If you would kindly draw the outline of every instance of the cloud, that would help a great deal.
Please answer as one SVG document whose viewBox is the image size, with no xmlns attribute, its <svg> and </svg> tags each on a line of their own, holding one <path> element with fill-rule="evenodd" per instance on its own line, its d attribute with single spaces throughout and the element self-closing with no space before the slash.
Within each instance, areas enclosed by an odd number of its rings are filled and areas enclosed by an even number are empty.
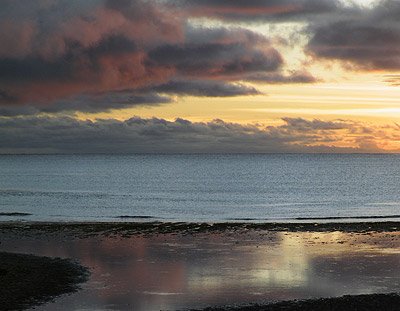
<svg viewBox="0 0 400 311">
<path fill-rule="evenodd" d="M 161 94 L 170 94 L 184 96 L 213 97 L 226 97 L 239 96 L 260 95 L 261 93 L 253 87 L 244 85 L 239 83 L 228 83 L 221 81 L 199 80 L 171 80 L 166 83 L 155 86 L 147 87 L 136 89 L 126 89 L 115 91 L 108 91 L 101 93 L 95 93 L 88 95 L 84 94 L 67 97 L 57 100 L 51 104 L 45 103 L 18 105 L 0 105 L 0 116 L 36 115 L 35 114 L 49 113 L 53 114 L 62 112 L 73 113 L 77 111 L 89 113 L 95 113 L 127 108 L 135 106 L 157 106 L 174 102 L 175 100 L 168 96 Z M 0 101 L 5 103 L 15 100 L 8 93 L 0 91 Z"/>
<path fill-rule="evenodd" d="M 192 122 L 182 119 L 177 119 L 173 122 L 157 118 L 145 119 L 134 117 L 125 121 L 120 121 L 112 119 L 101 119 L 94 121 L 83 121 L 68 117 L 22 117 L 0 118 L 0 134 L 3 138 L 0 142 L 0 153 L 157 153 L 269 153 L 290 152 L 385 152 L 379 146 L 391 140 L 400 140 L 399 130 L 396 125 L 383 127 L 369 127 L 370 133 L 367 138 L 361 134 L 366 126 L 356 122 L 339 120 L 335 121 L 309 120 L 298 118 L 283 118 L 284 124 L 276 126 L 246 125 L 215 120 L 211 122 Z M 348 144 L 343 146 L 343 140 Z"/>
<path fill-rule="evenodd" d="M 355 124 L 352 122 L 347 122 L 339 120 L 335 121 L 324 121 L 316 119 L 310 121 L 302 118 L 291 118 L 287 117 L 282 118 L 287 124 L 281 127 L 302 132 L 307 132 L 319 130 L 332 130 L 351 129 L 355 127 Z"/>
<path fill-rule="evenodd" d="M 89 0 L 84 2 L 76 0 L 33 1 L 25 0 L 5 0 L 0 3 L 0 94 L 0 111 L 5 115 L 40 113 L 48 111 L 60 112 L 81 111 L 107 111 L 111 109 L 121 109 L 139 104 L 156 104 L 149 97 L 160 99 L 159 104 L 171 102 L 157 92 L 183 96 L 235 96 L 260 94 L 255 88 L 242 85 L 237 81 L 261 81 L 268 83 L 303 83 L 314 82 L 311 77 L 296 75 L 285 76 L 281 73 L 285 60 L 272 40 L 266 35 L 242 27 L 224 26 L 195 26 L 190 21 L 193 12 L 199 9 L 207 11 L 214 8 L 219 12 L 237 13 L 242 9 L 243 16 L 257 14 L 259 7 L 264 14 L 269 10 L 286 14 L 294 8 L 296 12 L 323 12 L 331 6 L 328 1 L 251 1 L 247 2 L 239 1 L 185 1 L 184 5 L 187 10 L 176 10 L 177 1 L 115 0 Z M 124 102 L 123 106 L 115 97 L 119 91 L 132 99 Z M 83 98 L 89 102 L 84 104 Z"/>
<path fill-rule="evenodd" d="M 234 41 L 228 37 L 226 41 L 221 39 L 222 42 L 196 42 L 187 42 L 180 44 L 171 44 L 163 45 L 149 51 L 148 55 L 147 66 L 152 67 L 174 68 L 175 72 L 181 75 L 198 77 L 203 76 L 217 78 L 235 76 L 241 75 L 245 73 L 257 71 L 276 71 L 283 63 L 282 57 L 277 50 L 269 46 L 258 46 L 252 44 L 253 40 L 238 40 Z"/>
<path fill-rule="evenodd" d="M 72 113 L 78 111 L 90 113 L 94 113 L 126 108 L 134 106 L 156 106 L 162 104 L 174 102 L 171 98 L 166 96 L 161 96 L 157 94 L 149 94 L 141 95 L 129 92 L 130 91 L 121 91 L 119 92 L 107 92 L 107 94 L 101 94 L 96 97 L 92 96 L 80 95 L 60 100 L 51 105 L 34 105 L 12 106 L 6 106 L 0 107 L 0 116 L 36 115 L 34 114 L 49 113 L 68 112 Z"/>
<path fill-rule="evenodd" d="M 320 81 L 307 72 L 298 72 L 290 72 L 286 75 L 279 73 L 270 73 L 260 72 L 247 75 L 243 77 L 243 80 L 251 82 L 259 83 L 274 84 L 293 84 L 297 83 L 299 84 L 314 83 Z"/>
<path fill-rule="evenodd" d="M 161 93 L 175 94 L 182 95 L 189 95 L 201 97 L 227 97 L 243 95 L 258 95 L 262 94 L 256 89 L 239 83 L 227 83 L 219 81 L 201 80 L 171 80 L 167 82 L 167 83 L 148 88 L 149 90 Z"/>
<path fill-rule="evenodd" d="M 250 30 L 242 27 L 237 27 L 231 26 L 227 27 L 221 26 L 215 27 L 195 26 L 191 26 L 191 24 L 187 24 L 185 28 L 185 33 L 184 33 L 186 42 L 193 44 L 220 43 L 220 44 L 225 43 L 225 44 L 237 42 L 241 42 L 247 46 L 262 45 L 269 45 L 270 41 L 265 35 Z"/>
<path fill-rule="evenodd" d="M 317 58 L 322 58 L 334 60 L 339 60 L 353 65 L 353 69 L 364 70 L 380 70 L 395 71 L 400 69 L 400 61 L 399 57 L 400 43 L 400 23 L 398 19 L 400 12 L 400 2 L 388 0 L 378 2 L 378 4 L 372 8 L 368 9 L 359 8 L 358 10 L 354 10 L 352 15 L 338 15 L 333 18 L 328 19 L 328 22 L 321 21 L 312 23 L 308 30 L 311 36 L 310 40 L 307 47 L 309 52 Z"/>
<path fill-rule="evenodd" d="M 384 78 L 384 82 L 388 83 L 390 86 L 394 86 L 396 87 L 400 86 L 400 75 L 385 75 Z M 1 97 L 1 93 L 0 95 Z"/>
<path fill-rule="evenodd" d="M 209 0 L 171 0 L 169 2 L 187 11 L 190 15 L 198 17 L 205 17 L 233 21 L 257 22 L 264 21 L 281 21 L 305 19 L 312 15 L 331 14 L 336 11 L 342 9 L 341 2 L 328 0 L 252 0 L 248 1 L 234 0 L 219 0 L 215 1 Z"/>
<path fill-rule="evenodd" d="M 124 37 L 115 35 L 103 39 L 90 47 L 86 48 L 76 42 L 69 45 L 68 50 L 63 56 L 55 59 L 48 60 L 40 56 L 30 56 L 23 59 L 0 58 L 0 78 L 1 88 L 8 97 L 1 99 L 6 102 L 7 98 L 15 99 L 8 104 L 25 104 L 29 103 L 39 105 L 55 103 L 60 99 L 82 94 L 93 94 L 116 91 L 134 87 L 138 88 L 153 83 L 163 83 L 168 77 L 170 70 L 153 66 L 151 70 L 146 69 L 143 64 L 145 55 L 134 42 Z"/>
<path fill-rule="evenodd" d="M 254 0 L 248 1 L 232 0 L 205 1 L 199 0 L 171 0 L 169 3 L 181 6 L 186 13 L 194 17 L 204 17 L 218 20 L 222 22 L 239 22 L 243 25 L 247 23 L 264 23 L 268 25 L 276 23 L 296 22 L 304 28 L 297 33 L 293 33 L 288 43 L 300 46 L 302 41 L 309 40 L 305 47 L 305 51 L 317 61 L 324 59 L 341 61 L 346 69 L 369 71 L 376 70 L 396 71 L 400 70 L 400 61 L 398 56 L 400 48 L 400 25 L 398 17 L 400 13 L 400 2 L 391 0 L 377 1 L 369 6 L 350 1 L 287 0 Z M 269 82 L 268 75 L 257 73 L 256 77 L 265 76 L 265 81 Z M 280 80 L 271 78 L 272 83 Z"/>
</svg>

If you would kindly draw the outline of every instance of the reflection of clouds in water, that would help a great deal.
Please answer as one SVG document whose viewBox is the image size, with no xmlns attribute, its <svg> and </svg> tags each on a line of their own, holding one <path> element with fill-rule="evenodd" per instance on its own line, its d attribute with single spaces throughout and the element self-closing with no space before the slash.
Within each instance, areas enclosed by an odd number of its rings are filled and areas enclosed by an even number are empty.
<svg viewBox="0 0 400 311">
<path fill-rule="evenodd" d="M 295 233 L 278 233 L 280 241 L 274 245 L 265 245 L 261 248 L 262 252 L 257 254 L 258 258 L 253 269 L 255 278 L 269 288 L 299 288 L 309 296 L 334 296 L 346 294 L 355 294 L 381 292 L 390 292 L 400 287 L 400 267 L 399 254 L 400 246 L 395 237 L 396 233 L 374 233 L 352 234 L 340 232 L 300 232 Z"/>
<path fill-rule="evenodd" d="M 304 245 L 299 237 L 290 237 L 281 233 L 281 242 L 272 249 L 267 246 L 263 246 L 265 254 L 261 254 L 257 261 L 259 266 L 259 267 L 255 272 L 255 277 L 265 284 L 276 287 L 294 287 L 307 286 L 308 280 L 308 272 L 309 267 L 308 256 L 305 252 Z"/>
<path fill-rule="evenodd" d="M 58 236 L 30 239 L 3 240 L 0 249 L 34 253 L 41 255 L 78 258 L 83 264 L 94 268 L 92 277 L 81 292 L 69 297 L 64 297 L 42 310 L 76 310 L 84 308 L 102 310 L 109 308 L 124 310 L 177 309 L 203 307 L 209 305 L 253 302 L 274 299 L 288 299 L 362 293 L 400 291 L 400 248 L 399 233 L 377 233 L 373 235 L 356 233 L 295 232 L 291 233 L 279 232 L 236 234 L 225 233 L 221 234 L 199 234 L 195 236 L 163 235 L 148 238 L 138 237 L 119 239 L 93 237 L 77 240 L 66 239 L 61 242 Z"/>
<path fill-rule="evenodd" d="M 289 235 L 301 236 L 300 244 L 307 245 L 306 252 L 308 256 L 308 261 L 309 269 L 307 274 L 308 280 L 308 287 L 313 289 L 315 295 L 336 296 L 350 293 L 356 294 L 398 291 L 400 284 L 400 263 L 398 254 L 400 247 L 398 240 L 399 233 L 355 233 L 351 234 L 341 232 L 323 233 L 312 232 L 314 233 L 289 233 Z M 294 241 L 291 236 L 288 241 Z"/>
</svg>

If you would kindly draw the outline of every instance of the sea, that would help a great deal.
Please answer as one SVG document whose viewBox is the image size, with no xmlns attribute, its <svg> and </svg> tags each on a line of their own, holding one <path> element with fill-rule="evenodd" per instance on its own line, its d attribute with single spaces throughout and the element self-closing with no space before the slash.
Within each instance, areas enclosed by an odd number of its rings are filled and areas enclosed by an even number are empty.
<svg viewBox="0 0 400 311">
<path fill-rule="evenodd" d="M 145 222 L 150 221 L 171 222 L 348 222 L 400 220 L 400 155 L 382 154 L 220 154 L 181 155 L 0 155 L 0 221 L 90 222 Z"/>
</svg>

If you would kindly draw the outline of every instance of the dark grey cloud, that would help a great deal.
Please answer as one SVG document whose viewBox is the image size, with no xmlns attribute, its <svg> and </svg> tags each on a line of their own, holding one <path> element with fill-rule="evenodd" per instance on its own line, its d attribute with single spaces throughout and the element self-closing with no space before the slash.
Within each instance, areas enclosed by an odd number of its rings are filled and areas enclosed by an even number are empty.
<svg viewBox="0 0 400 311">
<path fill-rule="evenodd" d="M 6 91 L 0 89 L 0 104 L 13 102 L 17 100 L 17 99 Z"/>
<path fill-rule="evenodd" d="M 182 95 L 189 95 L 201 97 L 227 97 L 245 95 L 257 95 L 261 94 L 257 89 L 238 83 L 227 83 L 219 81 L 201 80 L 172 80 L 168 82 L 154 87 L 150 87 L 149 90 L 161 93 L 175 94 Z"/>
<path fill-rule="evenodd" d="M 283 60 L 279 52 L 271 47 L 267 52 L 260 49 L 255 49 L 241 42 L 234 42 L 232 43 L 226 43 L 191 44 L 189 43 L 177 45 L 167 45 L 158 47 L 148 52 L 148 65 L 157 67 L 162 66 L 176 68 L 178 73 L 190 76 L 222 76 L 241 75 L 244 73 L 258 71 L 275 71 L 282 65 Z"/>
<path fill-rule="evenodd" d="M 380 70 L 395 71 L 400 69 L 400 60 L 399 56 L 400 42 L 400 22 L 398 18 L 400 14 L 400 3 L 397 1 L 381 1 L 375 6 L 369 9 L 362 9 L 354 10 L 354 14 L 344 16 L 338 15 L 331 18 L 326 22 L 322 21 L 311 23 L 309 30 L 311 37 L 307 47 L 309 52 L 317 58 L 322 58 L 343 61 L 353 65 L 355 69 L 368 70 Z"/>
<path fill-rule="evenodd" d="M 79 111 L 93 113 L 107 111 L 114 109 L 120 109 L 135 106 L 145 105 L 148 106 L 169 103 L 173 101 L 171 98 L 165 96 L 161 96 L 157 94 L 148 94 L 142 95 L 121 91 L 117 92 L 108 92 L 97 97 L 81 95 L 72 98 L 59 101 L 47 107 L 41 107 L 40 112 L 54 113 L 64 111 Z"/>
<path fill-rule="evenodd" d="M 332 147 L 342 139 L 336 136 L 336 131 L 348 130 L 350 134 L 352 127 L 357 128 L 361 126 L 356 123 L 340 121 L 328 122 L 317 120 L 310 121 L 302 119 L 284 118 L 285 124 L 278 126 L 270 126 L 263 128 L 253 125 L 246 125 L 215 120 L 211 122 L 192 122 L 178 118 L 173 122 L 157 118 L 145 119 L 134 117 L 125 121 L 99 119 L 95 121 L 83 121 L 67 117 L 14 117 L 12 118 L 0 118 L 0 153 L 134 153 L 266 153 L 289 152 L 368 152 L 368 149 L 358 148 L 344 148 Z M 358 143 L 371 146 L 372 139 L 356 138 Z"/>
<path fill-rule="evenodd" d="M 73 78 L 73 66 L 70 65 L 68 57 L 55 61 L 47 61 L 38 57 L 28 57 L 22 60 L 7 58 L 0 58 L 0 82 L 1 82 L 7 85 L 17 83 L 28 83 L 31 81 L 35 81 L 42 82 L 40 81 L 63 80 Z"/>
<path fill-rule="evenodd" d="M 286 117 L 282 119 L 288 124 L 282 126 L 282 128 L 285 128 L 302 132 L 307 132 L 319 130 L 333 130 L 352 129 L 355 127 L 353 122 L 348 122 L 340 120 L 334 121 L 324 121 L 315 119 L 310 121 L 302 118 L 290 118 Z"/>
<path fill-rule="evenodd" d="M 383 69 L 387 70 L 400 69 L 399 49 L 400 45 L 400 32 L 395 28 L 377 25 L 373 26 L 367 21 L 364 23 L 347 21 L 345 22 L 339 22 L 316 29 L 314 36 L 310 41 L 308 47 L 312 52 L 319 57 L 348 61 L 365 70 Z"/>
<path fill-rule="evenodd" d="M 204 1 L 200 0 L 170 0 L 169 2 L 187 10 L 192 15 L 234 21 L 243 21 L 253 23 L 263 21 L 281 21 L 305 19 L 318 15 L 325 15 L 334 13 L 338 11 L 344 12 L 344 7 L 340 1 L 330 0 L 252 0 L 248 1 L 236 0 L 216 0 L 218 1 L 208 0 Z"/>
<path fill-rule="evenodd" d="M 85 47 L 78 42 L 70 42 L 66 43 L 65 51 L 60 57 L 47 59 L 39 55 L 31 55 L 22 59 L 7 57 L 0 58 L 0 82 L 7 84 L 37 82 L 54 81 L 67 82 L 73 80 L 82 82 L 86 79 L 93 79 L 92 74 L 103 74 L 102 70 L 104 70 L 101 63 L 103 58 L 120 56 L 126 53 L 133 53 L 137 52 L 135 42 L 119 35 L 111 35 L 88 47 Z M 87 72 L 91 73 L 88 76 Z"/>
<path fill-rule="evenodd" d="M 260 72 L 254 73 L 244 76 L 243 80 L 257 83 L 276 84 L 292 84 L 299 83 L 297 84 L 308 83 L 314 83 L 320 81 L 320 80 L 314 77 L 308 72 L 292 72 L 288 74 L 273 73 Z"/>
<path fill-rule="evenodd" d="M 50 105 L 44 102 L 43 104 L 7 105 L 0 106 L 0 116 L 6 116 L 31 115 L 43 113 L 73 113 L 77 111 L 89 113 L 95 113 L 127 108 L 135 106 L 156 106 L 173 102 L 173 98 L 160 94 L 171 94 L 183 96 L 214 97 L 227 97 L 251 95 L 260 95 L 261 93 L 255 88 L 238 83 L 227 83 L 222 81 L 200 80 L 171 80 L 169 82 L 155 86 L 138 89 L 130 89 L 85 95 L 85 94 L 73 96 L 55 101 Z M 6 103 L 13 99 L 6 93 L 0 91 L 0 102 Z"/>
<path fill-rule="evenodd" d="M 39 114 L 41 110 L 37 107 L 31 105 L 19 106 L 14 106 L 6 105 L 4 106 L 0 106 L 0 116 L 8 117 L 15 116 L 25 116 Z"/>
<path fill-rule="evenodd" d="M 0 107 L 0 116 L 6 116 L 33 115 L 43 113 L 49 113 L 53 114 L 62 112 L 69 113 L 73 113 L 77 111 L 89 113 L 107 112 L 112 110 L 116 110 L 136 106 L 157 106 L 161 104 L 170 103 L 174 101 L 169 97 L 150 93 L 143 95 L 136 94 L 126 91 L 121 91 L 117 92 L 110 92 L 96 96 L 79 95 L 57 101 L 49 105 L 44 104 L 40 105 L 19 105 L 15 106 L 9 105 Z"/>
<path fill-rule="evenodd" d="M 219 43 L 240 42 L 252 46 L 257 45 L 269 44 L 270 40 L 264 35 L 250 30 L 242 27 L 224 27 L 222 26 L 209 28 L 204 26 L 198 26 L 194 27 L 189 24 L 185 26 L 185 31 L 184 33 L 186 42 L 192 44 L 202 44 Z"/>
</svg>

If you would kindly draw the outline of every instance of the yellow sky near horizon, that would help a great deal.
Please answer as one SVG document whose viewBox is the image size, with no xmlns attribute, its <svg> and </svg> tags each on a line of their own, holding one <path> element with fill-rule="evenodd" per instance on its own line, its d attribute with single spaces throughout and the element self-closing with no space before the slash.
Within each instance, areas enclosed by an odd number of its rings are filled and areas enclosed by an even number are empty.
<svg viewBox="0 0 400 311">
<path fill-rule="evenodd" d="M 338 147 L 362 147 L 371 152 L 400 152 L 400 139 L 398 135 L 400 119 L 400 88 L 391 86 L 385 82 L 384 73 L 362 74 L 354 74 L 348 79 L 340 81 L 326 82 L 320 82 L 312 84 L 270 85 L 254 85 L 266 95 L 219 98 L 180 97 L 176 102 L 157 106 L 143 106 L 106 113 L 98 113 L 94 115 L 80 114 L 80 119 L 112 118 L 123 120 L 136 116 L 143 118 L 151 118 L 155 117 L 171 121 L 181 118 L 194 122 L 209 122 L 215 119 L 221 119 L 226 122 L 245 124 L 255 124 L 262 128 L 266 126 L 279 126 L 285 124 L 284 118 L 299 118 L 307 120 L 335 121 L 342 120 L 353 122 L 360 125 L 354 134 L 351 130 L 337 130 L 323 134 L 328 141 L 322 144 Z M 374 132 L 368 133 L 360 129 L 364 126 Z M 315 142 L 308 145 L 318 146 L 321 142 Z"/>
<path fill-rule="evenodd" d="M 301 118 L 311 120 L 315 119 L 328 121 L 342 119 L 382 125 L 400 121 L 400 88 L 392 86 L 385 81 L 387 75 L 395 73 L 382 71 L 372 72 L 359 71 L 340 61 L 313 60 L 311 56 L 305 54 L 305 46 L 309 39 L 304 35 L 299 35 L 299 30 L 305 27 L 304 23 L 257 24 L 251 25 L 232 24 L 224 22 L 201 18 L 190 20 L 194 26 L 209 27 L 244 27 L 269 38 L 282 54 L 284 61 L 282 73 L 289 73 L 294 70 L 309 72 L 318 82 L 306 84 L 279 84 L 243 83 L 248 86 L 252 86 L 264 94 L 253 96 L 241 96 L 220 98 L 214 97 L 175 96 L 175 102 L 156 106 L 144 105 L 115 111 L 90 114 L 80 112 L 76 113 L 79 119 L 114 118 L 120 120 L 125 120 L 135 116 L 146 118 L 156 117 L 172 121 L 179 117 L 194 122 L 207 122 L 216 119 L 243 124 L 255 124 L 272 125 L 281 124 L 284 117 Z M 356 2 L 367 7 L 371 6 L 377 1 L 371 0 L 357 0 Z M 289 42 L 294 33 L 299 38 L 295 45 L 285 44 L 285 38 Z"/>
<path fill-rule="evenodd" d="M 77 112 L 78 119 L 106 119 L 113 118 L 123 121 L 135 116 L 147 119 L 154 117 L 171 121 L 181 118 L 194 122 L 209 122 L 216 119 L 239 124 L 255 124 L 261 128 L 268 126 L 278 126 L 286 124 L 284 118 L 298 118 L 308 120 L 334 121 L 341 120 L 357 123 L 360 127 L 373 128 L 373 135 L 366 131 L 355 134 L 348 130 L 336 130 L 334 134 L 330 133 L 326 135 L 327 141 L 321 144 L 338 147 L 358 147 L 371 144 L 367 149 L 374 152 L 376 146 L 388 152 L 400 150 L 400 145 L 397 133 L 400 122 L 400 88 L 392 85 L 386 81 L 389 75 L 397 75 L 396 70 L 368 71 L 343 60 L 327 60 L 321 57 L 314 59 L 312 53 L 308 54 L 307 47 L 309 40 L 306 29 L 309 25 L 304 22 L 265 23 L 243 24 L 205 18 L 191 18 L 189 22 L 195 27 L 210 28 L 225 27 L 229 28 L 242 27 L 267 38 L 282 56 L 284 63 L 279 73 L 287 77 L 296 72 L 309 74 L 317 80 L 313 83 L 265 84 L 252 82 L 243 82 L 245 86 L 254 87 L 263 94 L 250 96 L 216 97 L 174 96 L 175 102 L 154 106 L 146 105 L 93 114 Z M 342 0 L 350 5 L 355 2 L 361 4 L 367 9 L 372 8 L 377 2 L 373 0 L 364 1 L 360 0 L 352 1 Z M 320 141 L 310 144 L 316 146 L 321 143 Z M 329 143 L 329 139 L 335 140 Z"/>
<path fill-rule="evenodd" d="M 275 124 L 283 117 L 296 117 L 310 119 L 330 120 L 341 119 L 382 124 L 391 123 L 400 121 L 400 89 L 383 82 L 384 78 L 376 74 L 370 74 L 367 79 L 363 76 L 364 81 L 347 81 L 341 82 L 289 85 L 273 85 L 255 86 L 266 95 L 230 97 L 226 98 L 211 98 L 187 96 L 179 98 L 176 102 L 157 106 L 142 106 L 105 113 L 87 114 L 82 113 L 78 115 L 80 119 L 111 118 L 125 120 L 133 116 L 148 118 L 155 117 L 173 121 L 177 118 L 182 118 L 195 122 L 206 122 L 216 119 L 243 124 L 248 123 Z"/>
</svg>

